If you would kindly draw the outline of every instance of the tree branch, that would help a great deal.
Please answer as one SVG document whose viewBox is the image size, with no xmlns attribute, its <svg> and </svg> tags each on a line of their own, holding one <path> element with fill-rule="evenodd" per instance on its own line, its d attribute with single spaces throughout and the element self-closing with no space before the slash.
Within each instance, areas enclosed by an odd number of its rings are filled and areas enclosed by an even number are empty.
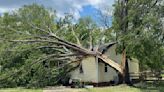
<svg viewBox="0 0 164 92">
<path fill-rule="evenodd" d="M 119 64 L 108 58 L 105 57 L 108 57 L 104 55 L 102 56 L 98 56 L 98 58 L 100 58 L 102 60 L 115 70 L 121 73 L 122 75 L 123 73 L 121 66 Z"/>
<path fill-rule="evenodd" d="M 79 39 L 76 34 L 74 30 L 73 26 L 71 27 L 72 33 L 74 36 L 76 40 L 78 45 L 81 46 L 82 46 Z"/>
<path fill-rule="evenodd" d="M 61 42 L 65 43 L 66 45 L 67 43 L 67 47 L 71 48 L 82 53 L 86 54 L 95 55 L 99 53 L 91 51 L 90 51 L 82 47 L 70 42 L 63 40 L 57 36 L 55 34 L 51 33 L 51 36 L 60 41 Z"/>
<path fill-rule="evenodd" d="M 89 42 L 90 46 L 89 50 L 92 50 L 93 48 L 93 40 L 92 35 L 92 31 L 90 29 L 89 36 L 90 41 Z"/>
</svg>

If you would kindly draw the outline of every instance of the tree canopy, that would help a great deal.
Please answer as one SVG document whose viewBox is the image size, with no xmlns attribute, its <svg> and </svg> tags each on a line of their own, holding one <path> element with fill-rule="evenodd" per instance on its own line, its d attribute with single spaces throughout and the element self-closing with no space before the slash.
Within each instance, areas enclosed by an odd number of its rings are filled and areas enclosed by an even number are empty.
<svg viewBox="0 0 164 92">
<path fill-rule="evenodd" d="M 162 50 L 164 45 L 163 41 L 164 37 L 163 31 L 164 33 L 163 22 L 163 13 L 161 10 L 163 9 L 163 5 L 162 0 L 118 0 L 115 5 L 115 9 L 113 25 L 113 29 L 115 30 L 117 37 L 116 36 L 117 39 L 120 44 L 119 50 L 117 51 L 121 52 L 122 46 L 122 42 L 124 42 L 125 47 L 126 45 L 127 52 L 127 56 L 129 57 L 133 57 L 137 58 L 140 62 L 141 66 L 144 66 L 148 68 L 155 69 L 159 69 L 163 68 L 163 52 Z M 162 65 L 159 67 L 157 66 Z M 124 14 L 125 12 L 126 14 L 126 15 Z M 126 2 L 121 2 L 124 1 Z"/>
</svg>

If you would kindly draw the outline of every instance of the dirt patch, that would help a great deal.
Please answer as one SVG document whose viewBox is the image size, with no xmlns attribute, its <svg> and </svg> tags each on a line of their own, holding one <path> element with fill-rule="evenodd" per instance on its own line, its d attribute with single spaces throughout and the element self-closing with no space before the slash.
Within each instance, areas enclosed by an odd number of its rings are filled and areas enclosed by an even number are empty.
<svg viewBox="0 0 164 92">
<path fill-rule="evenodd" d="M 43 89 L 43 92 L 85 92 L 80 89 L 70 88 L 69 88 L 62 86 L 58 86 L 60 87 L 48 87 Z"/>
</svg>

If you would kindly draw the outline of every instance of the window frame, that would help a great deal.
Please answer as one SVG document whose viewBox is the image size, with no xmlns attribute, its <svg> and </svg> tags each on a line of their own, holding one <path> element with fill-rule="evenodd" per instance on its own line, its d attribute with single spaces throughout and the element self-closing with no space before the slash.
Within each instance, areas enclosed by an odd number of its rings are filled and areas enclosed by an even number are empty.
<svg viewBox="0 0 164 92">
<path fill-rule="evenodd" d="M 104 70 L 105 73 L 109 72 L 108 71 L 108 64 L 105 63 Z"/>
<path fill-rule="evenodd" d="M 79 73 L 81 74 L 85 73 L 84 72 L 82 65 L 82 63 L 79 68 Z"/>
</svg>

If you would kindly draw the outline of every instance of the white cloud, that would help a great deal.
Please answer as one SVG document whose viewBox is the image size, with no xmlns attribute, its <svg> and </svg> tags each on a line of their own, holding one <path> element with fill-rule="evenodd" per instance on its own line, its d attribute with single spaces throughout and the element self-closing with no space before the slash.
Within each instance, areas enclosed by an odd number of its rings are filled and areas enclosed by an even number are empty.
<svg viewBox="0 0 164 92">
<path fill-rule="evenodd" d="M 0 13 L 2 13 L 8 11 L 8 9 L 2 8 L 0 8 Z"/>
<path fill-rule="evenodd" d="M 79 18 L 80 16 L 79 12 L 82 11 L 83 11 L 83 7 L 87 5 L 89 5 L 97 9 L 102 9 L 102 7 L 107 6 L 111 7 L 114 2 L 114 0 L 0 0 L 1 4 L 0 2 L 0 13 L 2 13 L 6 12 L 11 11 L 20 7 L 24 5 L 29 4 L 36 3 L 44 5 L 46 7 L 51 8 L 56 10 L 58 14 L 56 15 L 61 16 L 63 16 L 65 12 L 66 13 L 73 13 L 76 18 Z"/>
<path fill-rule="evenodd" d="M 3 13 L 6 12 L 10 12 L 14 10 L 16 10 L 16 8 L 0 8 L 0 16 L 3 16 Z"/>
</svg>

